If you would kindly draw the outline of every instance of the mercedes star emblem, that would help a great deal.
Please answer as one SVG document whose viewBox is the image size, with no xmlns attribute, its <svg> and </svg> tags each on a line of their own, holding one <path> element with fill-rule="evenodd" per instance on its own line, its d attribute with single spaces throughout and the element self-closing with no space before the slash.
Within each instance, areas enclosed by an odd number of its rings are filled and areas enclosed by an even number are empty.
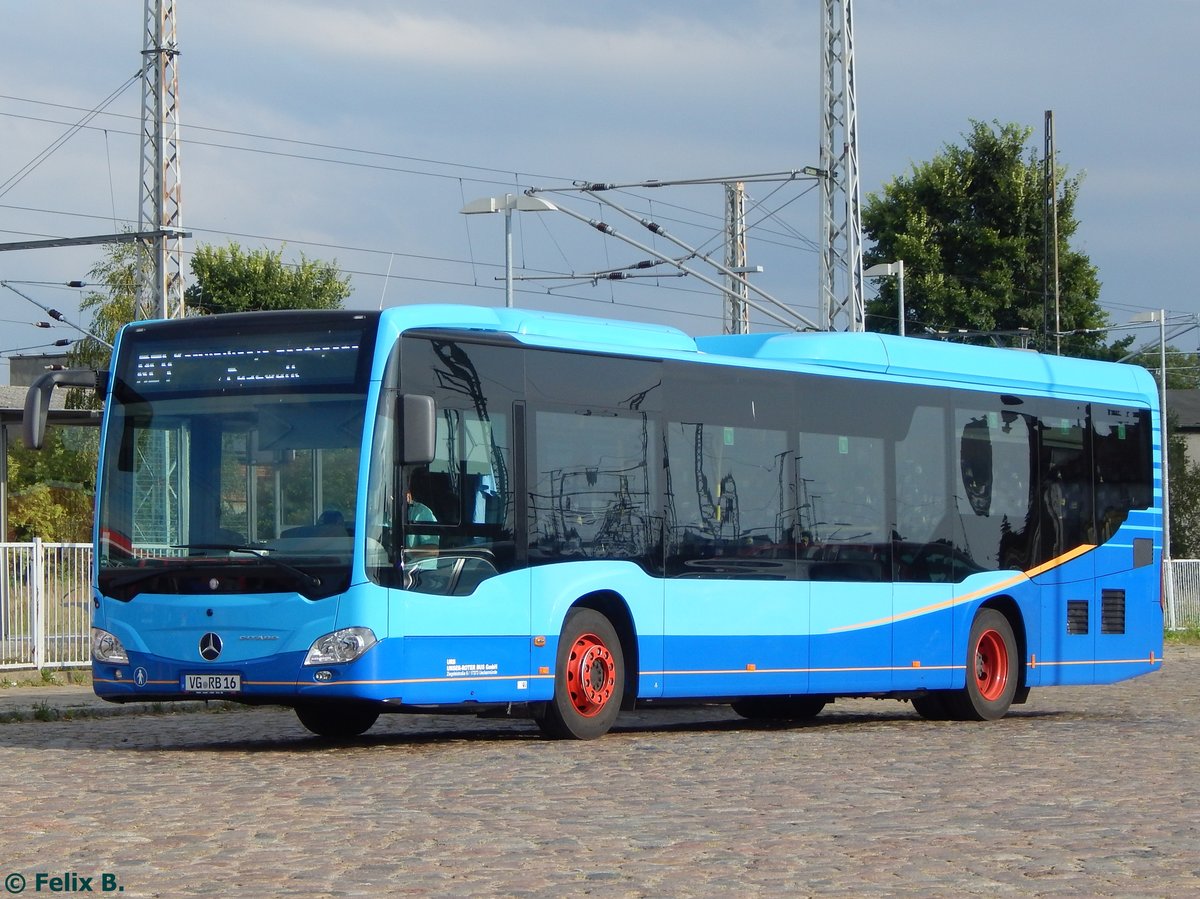
<svg viewBox="0 0 1200 899">
<path fill-rule="evenodd" d="M 199 643 L 199 650 L 201 657 L 208 661 L 213 661 L 218 658 L 222 650 L 222 640 L 216 633 L 210 632 L 202 636 Z"/>
</svg>

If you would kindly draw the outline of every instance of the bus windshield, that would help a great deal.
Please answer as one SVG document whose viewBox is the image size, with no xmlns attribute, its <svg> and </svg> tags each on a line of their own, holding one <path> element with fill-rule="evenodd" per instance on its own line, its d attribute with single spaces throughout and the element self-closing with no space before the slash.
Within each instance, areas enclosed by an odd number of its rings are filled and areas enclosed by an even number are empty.
<svg viewBox="0 0 1200 899">
<path fill-rule="evenodd" d="M 313 334 L 289 335 L 288 341 L 268 334 L 193 336 L 185 342 L 167 340 L 155 333 L 154 344 L 125 354 L 126 370 L 116 373 L 107 426 L 107 448 L 100 475 L 98 566 L 102 591 L 121 600 L 142 593 L 192 594 L 297 592 L 315 600 L 347 588 L 354 543 L 354 515 L 365 407 L 365 386 L 356 375 L 361 334 L 337 341 L 312 341 Z M 340 366 L 345 374 L 341 384 L 333 374 Z M 305 372 L 320 372 L 320 384 Z"/>
</svg>

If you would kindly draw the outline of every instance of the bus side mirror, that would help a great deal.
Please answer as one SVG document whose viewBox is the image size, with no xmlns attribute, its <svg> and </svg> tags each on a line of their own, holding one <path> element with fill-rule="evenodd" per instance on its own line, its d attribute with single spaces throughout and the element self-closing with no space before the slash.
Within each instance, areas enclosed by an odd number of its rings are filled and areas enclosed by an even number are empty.
<svg viewBox="0 0 1200 899">
<path fill-rule="evenodd" d="M 22 424 L 23 441 L 29 449 L 42 449 L 44 442 L 51 395 L 56 386 L 98 389 L 100 382 L 101 372 L 93 370 L 59 370 L 47 372 L 36 379 L 29 388 L 26 395 Z"/>
<path fill-rule="evenodd" d="M 400 398 L 400 432 L 399 436 L 400 460 L 402 464 L 417 465 L 428 464 L 435 459 L 436 429 L 436 412 L 434 400 L 431 396 L 403 394 Z"/>
</svg>

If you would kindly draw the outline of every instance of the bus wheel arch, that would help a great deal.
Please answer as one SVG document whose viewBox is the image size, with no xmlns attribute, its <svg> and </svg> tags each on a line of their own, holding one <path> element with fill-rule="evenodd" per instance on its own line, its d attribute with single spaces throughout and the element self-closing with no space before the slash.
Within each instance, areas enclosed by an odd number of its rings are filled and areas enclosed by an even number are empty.
<svg viewBox="0 0 1200 899">
<path fill-rule="evenodd" d="M 965 684 L 960 690 L 950 691 L 944 698 L 949 716 L 959 720 L 996 720 L 1003 717 L 1024 687 L 1024 630 L 1018 608 L 1010 597 L 999 597 L 981 606 L 973 617 L 965 650 Z"/>
<path fill-rule="evenodd" d="M 634 709 L 639 690 L 638 674 L 639 668 L 638 646 L 636 630 L 631 613 L 623 597 L 613 591 L 599 591 L 582 597 L 574 603 L 572 608 L 586 608 L 594 610 L 608 619 L 618 636 L 625 664 L 625 683 L 620 705 L 621 710 L 630 710 Z"/>
<path fill-rule="evenodd" d="M 609 618 L 594 608 L 576 603 L 565 616 L 557 647 L 553 679 L 553 696 L 534 712 L 534 717 L 542 733 L 549 738 L 587 740 L 599 738 L 609 731 L 619 713 L 626 680 L 626 665 L 620 637 Z"/>
<path fill-rule="evenodd" d="M 990 599 L 984 607 L 996 608 L 1007 618 L 1012 629 L 1016 645 L 1016 659 L 1017 687 L 1012 704 L 1025 704 L 1030 690 L 1028 679 L 1028 668 L 1026 662 L 1030 657 L 1029 639 L 1024 616 L 1016 601 L 1010 596 L 1003 594 Z"/>
</svg>

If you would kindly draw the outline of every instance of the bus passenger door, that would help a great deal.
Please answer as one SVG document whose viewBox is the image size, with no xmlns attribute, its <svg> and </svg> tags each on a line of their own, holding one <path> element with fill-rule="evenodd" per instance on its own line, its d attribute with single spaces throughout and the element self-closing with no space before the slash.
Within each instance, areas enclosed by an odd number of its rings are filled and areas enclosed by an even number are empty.
<svg viewBox="0 0 1200 899">
<path fill-rule="evenodd" d="M 891 690 L 893 661 L 893 603 L 890 529 L 888 525 L 888 492 L 884 486 L 891 468 L 885 464 L 885 440 L 861 433 L 861 423 L 850 418 L 840 421 L 831 414 L 800 433 L 798 468 L 799 506 L 803 545 L 800 552 L 811 587 L 811 691 L 835 693 L 876 692 Z"/>
<path fill-rule="evenodd" d="M 462 409 L 442 404 L 437 413 L 436 457 L 430 464 L 404 468 L 401 500 L 404 588 L 394 597 L 396 622 L 404 636 L 406 674 L 414 680 L 429 679 L 428 685 L 411 689 L 427 692 L 432 702 L 507 702 L 528 699 L 530 652 L 529 570 L 517 564 L 513 525 L 515 519 L 508 409 Z"/>
<path fill-rule="evenodd" d="M 433 424 L 421 417 L 421 432 L 433 429 L 433 460 L 401 459 L 380 494 L 393 498 L 385 521 L 392 562 L 400 562 L 401 577 L 390 594 L 390 634 L 403 644 L 400 672 L 405 702 L 516 702 L 531 698 L 529 573 L 515 535 L 522 475 L 513 454 L 521 433 L 516 402 L 522 378 L 521 353 L 512 347 L 477 344 L 440 334 L 405 337 L 401 346 L 402 392 L 407 397 L 427 396 L 433 400 Z M 402 422 L 401 437 L 411 423 Z"/>
</svg>

